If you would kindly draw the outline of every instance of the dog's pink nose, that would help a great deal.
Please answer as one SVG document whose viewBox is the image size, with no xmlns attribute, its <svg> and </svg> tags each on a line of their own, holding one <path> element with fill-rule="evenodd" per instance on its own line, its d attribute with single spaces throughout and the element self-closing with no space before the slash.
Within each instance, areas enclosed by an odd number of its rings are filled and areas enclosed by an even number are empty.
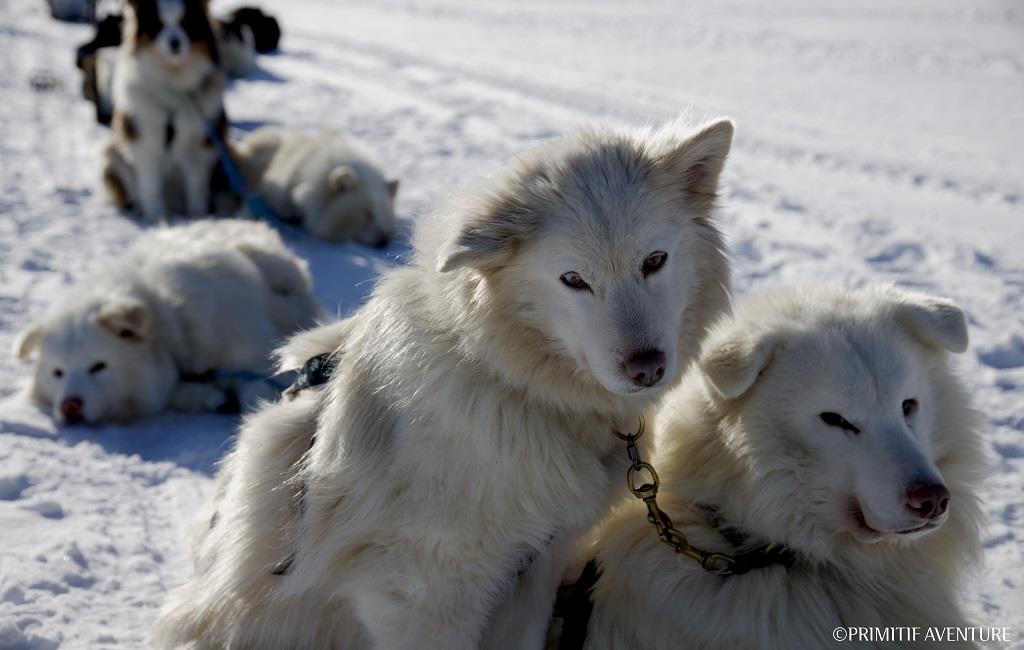
<svg viewBox="0 0 1024 650">
<path fill-rule="evenodd" d="M 662 380 L 665 374 L 666 366 L 666 356 L 661 350 L 648 350 L 633 354 L 624 362 L 624 372 L 635 385 L 643 387 L 649 387 L 653 386 Z"/>
<path fill-rule="evenodd" d="M 951 495 L 946 486 L 940 483 L 923 482 L 915 484 L 908 489 L 906 500 L 908 508 L 923 518 L 933 519 L 942 515 L 948 510 Z"/>
<path fill-rule="evenodd" d="M 63 399 L 59 406 L 59 411 L 66 422 L 71 423 L 75 423 L 80 422 L 83 418 L 83 412 L 84 402 L 79 396 L 74 396 Z"/>
</svg>

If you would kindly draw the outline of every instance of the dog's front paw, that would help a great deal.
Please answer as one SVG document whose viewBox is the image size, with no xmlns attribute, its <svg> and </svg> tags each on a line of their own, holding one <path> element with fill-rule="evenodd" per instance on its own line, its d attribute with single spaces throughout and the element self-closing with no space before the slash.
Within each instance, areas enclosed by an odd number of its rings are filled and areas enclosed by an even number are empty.
<svg viewBox="0 0 1024 650">
<path fill-rule="evenodd" d="M 229 396 L 221 389 L 209 383 L 191 382 L 180 382 L 172 395 L 171 404 L 175 410 L 190 412 L 216 412 L 229 402 Z"/>
</svg>

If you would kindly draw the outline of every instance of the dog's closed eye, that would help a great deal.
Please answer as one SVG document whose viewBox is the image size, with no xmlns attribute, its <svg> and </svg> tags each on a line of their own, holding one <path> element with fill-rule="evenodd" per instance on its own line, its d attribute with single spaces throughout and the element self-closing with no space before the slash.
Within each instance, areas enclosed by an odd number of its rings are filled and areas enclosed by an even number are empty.
<svg viewBox="0 0 1024 650">
<path fill-rule="evenodd" d="M 105 362 L 97 362 L 90 367 L 88 372 L 93 375 L 101 372 L 106 369 L 107 365 Z"/>
<path fill-rule="evenodd" d="M 840 428 L 845 431 L 855 434 L 860 434 L 860 429 L 851 423 L 838 413 L 832 412 L 823 412 L 819 415 L 821 419 L 826 425 Z"/>
</svg>

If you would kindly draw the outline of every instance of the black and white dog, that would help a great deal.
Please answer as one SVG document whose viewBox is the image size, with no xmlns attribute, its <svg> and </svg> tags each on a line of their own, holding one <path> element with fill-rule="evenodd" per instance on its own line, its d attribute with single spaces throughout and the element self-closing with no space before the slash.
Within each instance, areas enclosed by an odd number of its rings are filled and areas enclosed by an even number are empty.
<svg viewBox="0 0 1024 650">
<path fill-rule="evenodd" d="M 92 40 L 78 47 L 76 53 L 76 66 L 83 72 L 82 85 L 82 96 L 94 104 L 97 120 L 100 124 L 109 125 L 112 119 L 113 109 L 113 98 L 112 94 L 113 74 L 116 67 L 117 49 L 122 42 L 123 16 L 118 13 L 105 16 L 95 22 L 96 31 Z"/>
<path fill-rule="evenodd" d="M 207 125 L 215 129 L 222 141 L 228 127 L 222 99 L 225 83 L 217 41 L 204 0 L 129 0 L 125 7 L 123 37 L 113 81 L 113 136 L 105 151 L 104 185 L 110 199 L 119 207 L 136 209 L 148 221 L 164 221 L 172 211 L 197 216 L 209 213 L 210 180 L 218 158 L 216 149 L 207 132 Z"/>
<path fill-rule="evenodd" d="M 215 21 L 223 56 L 223 66 L 227 75 L 231 78 L 242 78 L 252 73 L 256 68 L 257 55 L 276 50 L 280 40 L 281 32 L 277 20 L 256 7 L 246 7 L 238 8 Z"/>
<path fill-rule="evenodd" d="M 274 51 L 278 48 L 282 32 L 277 20 L 257 7 L 243 6 L 222 17 L 214 19 L 212 23 L 221 57 L 221 65 L 228 78 L 234 79 L 246 77 L 256 69 L 258 55 Z M 113 111 L 113 77 L 117 62 L 117 48 L 122 43 L 123 19 L 120 2 L 115 12 L 97 16 L 94 22 L 96 30 L 92 39 L 78 47 L 76 53 L 76 66 L 83 72 L 82 89 L 83 97 L 95 105 L 97 122 L 106 125 L 111 123 Z"/>
</svg>

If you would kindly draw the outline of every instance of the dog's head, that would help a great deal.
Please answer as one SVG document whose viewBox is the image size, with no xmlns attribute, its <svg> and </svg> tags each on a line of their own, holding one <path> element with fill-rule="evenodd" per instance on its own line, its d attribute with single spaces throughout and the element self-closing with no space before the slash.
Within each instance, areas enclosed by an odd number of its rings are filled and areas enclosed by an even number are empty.
<svg viewBox="0 0 1024 650">
<path fill-rule="evenodd" d="M 812 290 L 801 296 L 785 295 L 754 299 L 738 309 L 736 318 L 719 326 L 709 336 L 699 363 L 721 418 L 720 431 L 748 474 L 758 517 L 770 528 L 772 518 L 810 535 L 850 535 L 863 542 L 916 539 L 942 526 L 957 506 L 957 494 L 942 472 L 952 441 L 968 439 L 974 432 L 967 429 L 968 409 L 947 367 L 946 352 L 963 352 L 968 345 L 964 313 L 948 300 L 886 288 L 849 291 Z"/>
<path fill-rule="evenodd" d="M 157 412 L 165 406 L 177 377 L 173 363 L 167 355 L 160 353 L 153 338 L 152 318 L 148 306 L 131 299 L 114 299 L 89 309 L 71 311 L 30 326 L 20 334 L 15 343 L 15 355 L 20 359 L 35 358 L 35 364 L 30 393 L 36 401 L 51 408 L 53 417 L 59 422 L 70 424 L 129 419 Z"/>
<path fill-rule="evenodd" d="M 439 249 L 437 268 L 444 273 L 467 268 L 485 278 L 491 291 L 502 293 L 502 301 L 516 305 L 516 323 L 536 334 L 532 344 L 565 359 L 570 372 L 592 377 L 608 392 L 621 395 L 643 393 L 674 382 L 696 346 L 704 324 L 717 315 L 719 307 L 701 303 L 701 294 L 709 284 L 724 292 L 729 279 L 721 255 L 722 239 L 709 221 L 721 172 L 732 141 L 733 125 L 722 119 L 694 131 L 676 123 L 655 132 L 591 131 L 557 140 L 520 158 L 476 204 L 458 206 L 456 228 Z"/>
<path fill-rule="evenodd" d="M 316 182 L 303 181 L 294 188 L 292 198 L 295 203 L 303 207 L 306 228 L 317 237 L 336 241 L 351 240 L 370 246 L 385 247 L 396 230 L 394 203 L 398 188 L 398 181 L 386 181 L 374 170 L 364 165 L 342 164 L 328 170 L 325 177 Z"/>
<path fill-rule="evenodd" d="M 205 0 L 128 0 L 125 16 L 125 27 L 126 41 L 137 49 L 145 49 L 154 53 L 156 61 L 165 68 L 176 70 L 183 67 L 198 58 L 204 58 L 219 64 L 219 56 Z"/>
</svg>

